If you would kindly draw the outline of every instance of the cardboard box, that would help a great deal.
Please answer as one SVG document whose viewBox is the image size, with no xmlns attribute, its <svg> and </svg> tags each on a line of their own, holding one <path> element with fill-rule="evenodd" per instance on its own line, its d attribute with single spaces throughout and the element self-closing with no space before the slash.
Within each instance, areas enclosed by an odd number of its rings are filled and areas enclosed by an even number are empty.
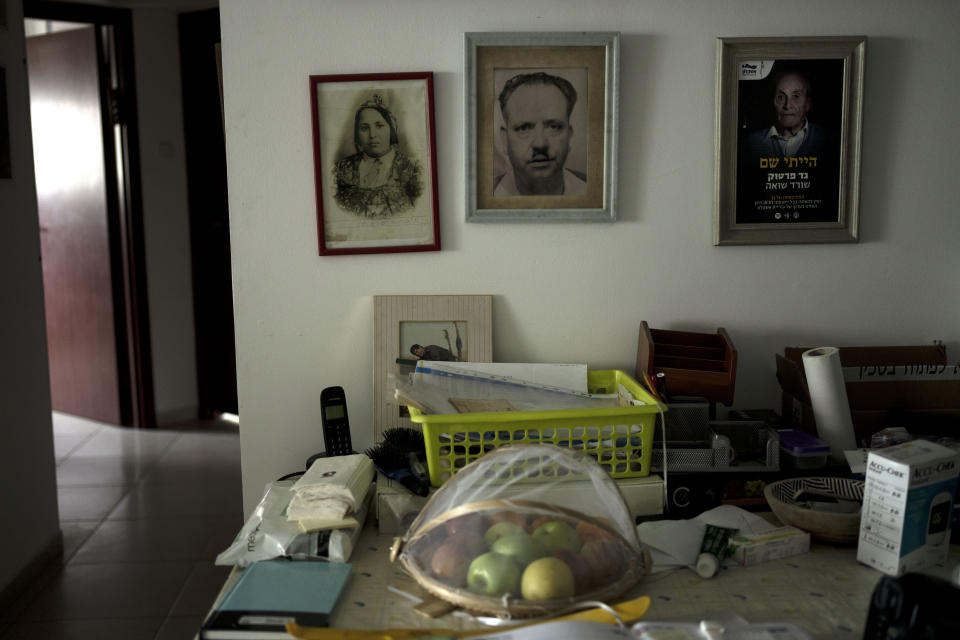
<svg viewBox="0 0 960 640">
<path fill-rule="evenodd" d="M 868 458 L 857 559 L 889 575 L 897 576 L 945 561 L 949 552 L 952 508 L 960 469 L 960 452 L 926 440 L 915 440 L 894 446 L 870 451 Z"/>
<path fill-rule="evenodd" d="M 932 422 L 942 416 L 957 417 L 960 413 L 960 366 L 947 364 L 946 348 L 942 345 L 873 347 L 848 347 L 838 349 L 857 442 L 861 444 L 877 431 L 887 426 L 905 426 L 905 421 Z M 776 354 L 777 377 L 782 389 L 782 417 L 806 431 L 818 435 L 802 363 L 802 354 L 809 347 L 787 347 L 783 355 Z"/>
<path fill-rule="evenodd" d="M 730 540 L 730 545 L 733 551 L 733 557 L 739 565 L 747 567 L 773 560 L 797 555 L 809 552 L 810 546 L 810 534 L 795 527 L 784 526 L 753 534 L 734 535 Z"/>
</svg>

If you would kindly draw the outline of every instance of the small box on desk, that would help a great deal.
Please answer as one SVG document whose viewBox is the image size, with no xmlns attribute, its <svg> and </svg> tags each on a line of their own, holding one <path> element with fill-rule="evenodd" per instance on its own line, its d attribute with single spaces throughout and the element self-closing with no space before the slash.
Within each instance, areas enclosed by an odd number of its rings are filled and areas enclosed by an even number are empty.
<svg viewBox="0 0 960 640">
<path fill-rule="evenodd" d="M 752 534 L 739 534 L 730 538 L 730 546 L 733 550 L 733 556 L 739 565 L 747 567 L 773 560 L 806 553 L 810 550 L 810 534 L 795 527 L 784 526 Z"/>
<path fill-rule="evenodd" d="M 949 553 L 951 516 L 960 465 L 960 453 L 938 444 L 923 440 L 915 440 L 895 446 L 871 451 L 868 457 L 857 559 L 887 574 L 896 576 L 944 561 Z"/>
<path fill-rule="evenodd" d="M 795 429 L 778 429 L 781 452 L 780 459 L 782 467 L 793 469 L 811 469 L 825 466 L 830 454 L 830 445 L 815 437 L 803 431 Z"/>
</svg>

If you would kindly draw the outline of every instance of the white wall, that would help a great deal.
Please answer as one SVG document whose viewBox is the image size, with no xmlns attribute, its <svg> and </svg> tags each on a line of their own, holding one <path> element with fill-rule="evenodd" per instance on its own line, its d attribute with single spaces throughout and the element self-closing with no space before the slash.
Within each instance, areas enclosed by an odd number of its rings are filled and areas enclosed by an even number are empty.
<svg viewBox="0 0 960 640">
<path fill-rule="evenodd" d="M 726 327 L 739 352 L 736 406 L 778 408 L 780 391 L 774 375 L 774 355 L 788 345 L 880 345 L 957 341 L 960 218 L 955 197 L 958 138 L 949 111 L 960 99 L 954 65 L 960 54 L 960 6 L 952 0 L 773 3 L 768 1 L 558 0 L 459 2 L 436 0 L 331 2 L 221 0 L 228 160 L 245 509 L 250 513 L 267 481 L 301 467 L 308 455 L 322 448 L 318 414 L 319 390 L 340 383 L 347 392 L 355 449 L 372 444 L 372 295 L 494 293 L 494 360 L 504 361 L 586 362 L 593 368 L 634 369 L 639 323 L 646 319 L 652 327 L 705 331 Z M 712 247 L 715 45 L 717 36 L 868 35 L 859 244 Z M 464 222 L 463 39 L 464 31 L 560 31 L 621 31 L 620 212 L 615 224 L 468 224 Z M 433 70 L 443 252 L 319 258 L 308 93 L 309 74 Z"/>
<path fill-rule="evenodd" d="M 0 323 L 0 431 L 4 442 L 0 448 L 0 485 L 3 489 L 0 501 L 0 541 L 0 592 L 60 535 L 58 515 L 41 268 L 39 230 L 35 188 L 21 7 L 19 2 L 0 2 L 0 11 L 4 10 L 8 31 L 0 30 L 0 67 L 5 67 L 13 179 L 0 179 L 0 298 L 3 302 Z"/>
<path fill-rule="evenodd" d="M 156 414 L 160 426 L 195 418 L 198 413 L 198 401 L 191 268 L 191 254 L 177 18 L 177 12 L 163 9 L 135 9 L 133 13 L 134 47 L 137 82 L 138 114 L 146 264 Z"/>
</svg>

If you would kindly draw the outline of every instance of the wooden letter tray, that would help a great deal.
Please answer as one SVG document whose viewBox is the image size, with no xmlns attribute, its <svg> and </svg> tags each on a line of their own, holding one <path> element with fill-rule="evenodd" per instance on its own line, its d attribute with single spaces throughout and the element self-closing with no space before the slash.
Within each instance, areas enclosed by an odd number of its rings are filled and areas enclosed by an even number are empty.
<svg viewBox="0 0 960 640">
<path fill-rule="evenodd" d="M 714 334 L 655 329 L 651 329 L 646 321 L 642 321 L 639 334 L 636 370 L 637 379 L 642 380 L 644 371 L 653 378 L 659 371 L 665 374 L 667 392 L 672 396 L 697 396 L 729 406 L 733 403 L 736 377 L 737 351 L 725 330 L 721 328 Z"/>
</svg>

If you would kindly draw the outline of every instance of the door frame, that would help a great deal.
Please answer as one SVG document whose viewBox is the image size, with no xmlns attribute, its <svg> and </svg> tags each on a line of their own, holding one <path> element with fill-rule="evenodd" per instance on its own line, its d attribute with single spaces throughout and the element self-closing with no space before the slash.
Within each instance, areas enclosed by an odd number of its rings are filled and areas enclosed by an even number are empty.
<svg viewBox="0 0 960 640">
<path fill-rule="evenodd" d="M 100 68 L 100 87 L 107 204 L 107 221 L 114 308 L 114 329 L 116 345 L 121 424 L 125 426 L 156 427 L 147 288 L 135 74 L 133 51 L 132 14 L 130 10 L 47 0 L 23 0 L 24 18 L 85 23 L 95 25 L 98 64 Z"/>
</svg>

